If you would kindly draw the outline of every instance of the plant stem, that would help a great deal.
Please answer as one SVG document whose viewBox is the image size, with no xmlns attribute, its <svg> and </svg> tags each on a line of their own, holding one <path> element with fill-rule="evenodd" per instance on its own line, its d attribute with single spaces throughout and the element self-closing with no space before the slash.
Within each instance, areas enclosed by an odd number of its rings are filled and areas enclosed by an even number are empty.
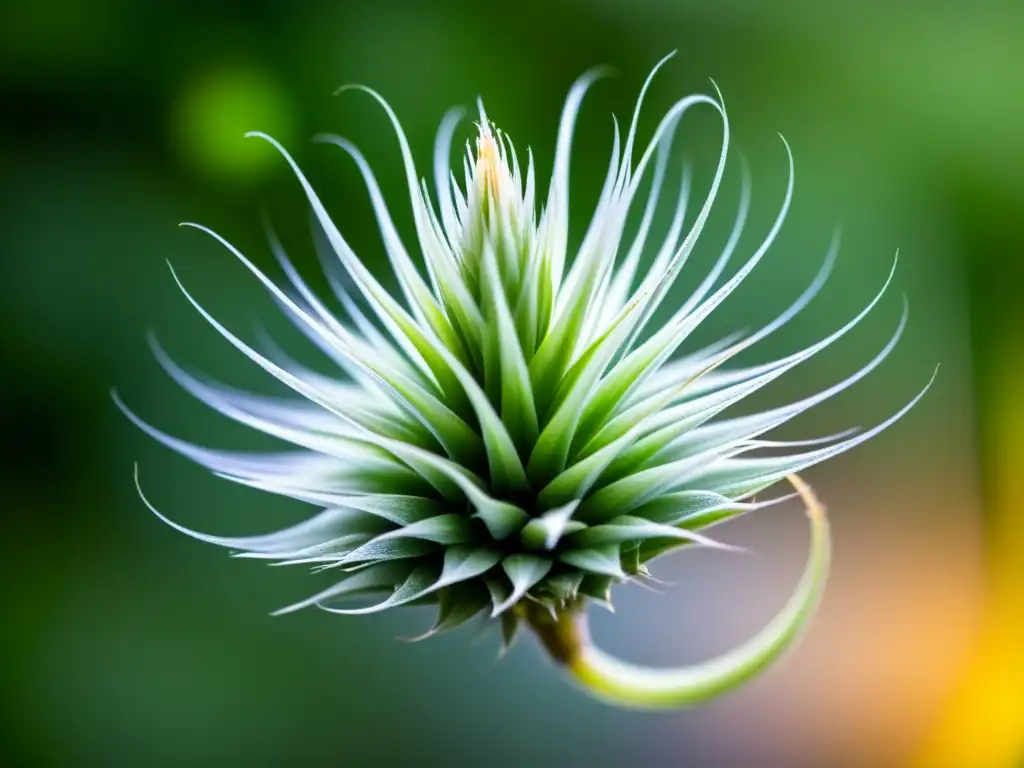
<svg viewBox="0 0 1024 768">
<path fill-rule="evenodd" d="M 536 604 L 525 607 L 524 616 L 554 660 L 563 666 L 583 689 L 597 698 L 617 706 L 640 709 L 673 709 L 699 704 L 740 685 L 764 670 L 791 646 L 814 613 L 827 578 L 831 549 L 828 521 L 823 508 L 810 488 L 794 474 L 788 478 L 806 505 L 811 529 L 810 553 L 802 578 L 786 606 L 761 632 L 739 647 L 719 657 L 698 665 L 673 668 L 649 668 L 626 663 L 603 652 L 590 641 L 585 610 L 582 603 L 573 603 L 554 617 Z"/>
</svg>

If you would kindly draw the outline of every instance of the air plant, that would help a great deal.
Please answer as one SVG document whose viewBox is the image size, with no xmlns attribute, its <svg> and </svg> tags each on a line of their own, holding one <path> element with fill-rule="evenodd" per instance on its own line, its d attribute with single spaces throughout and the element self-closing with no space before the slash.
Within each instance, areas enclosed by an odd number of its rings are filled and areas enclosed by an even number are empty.
<svg viewBox="0 0 1024 768">
<path fill-rule="evenodd" d="M 762 260 L 783 224 L 794 188 L 792 155 L 784 200 L 769 233 L 734 275 L 722 279 L 745 225 L 750 195 L 746 174 L 734 226 L 720 257 L 698 286 L 660 325 L 654 323 L 705 226 L 725 171 L 730 129 L 721 96 L 691 95 L 670 107 L 634 165 L 634 147 L 643 96 L 662 61 L 645 82 L 623 141 L 616 122 L 612 154 L 598 203 L 581 243 L 570 259 L 568 234 L 570 149 L 580 100 L 600 72 L 586 73 L 570 90 L 559 125 L 552 178 L 541 210 L 532 155 L 527 155 L 525 176 L 511 141 L 489 121 L 481 102 L 475 148 L 467 144 L 461 185 L 450 167 L 450 146 L 462 112 L 450 111 L 440 125 L 434 156 L 434 196 L 418 173 L 406 138 L 388 102 L 370 88 L 356 86 L 383 106 L 398 138 L 414 216 L 417 250 L 403 244 L 369 164 L 354 146 L 339 136 L 318 137 L 351 155 L 363 177 L 401 295 L 391 295 L 354 253 L 294 160 L 273 138 L 257 132 L 291 165 L 331 253 L 327 271 L 345 322 L 304 283 L 271 230 L 270 242 L 290 285 L 282 289 L 218 234 L 192 223 L 225 246 L 270 293 L 290 320 L 324 352 L 336 370 L 331 376 L 308 369 L 277 350 L 259 353 L 214 319 L 174 277 L 188 301 L 231 345 L 298 396 L 287 400 L 252 394 L 187 373 L 153 343 L 159 362 L 184 389 L 227 417 L 295 446 L 284 453 L 254 454 L 207 449 L 174 438 L 140 420 L 115 397 L 129 418 L 159 441 L 230 481 L 315 505 L 320 510 L 302 523 L 261 536 L 223 537 L 187 530 L 145 503 L 165 522 L 192 537 L 236 551 L 236 555 L 336 574 L 337 583 L 276 613 L 315 606 L 340 614 L 368 614 L 402 606 L 435 605 L 438 615 L 428 637 L 482 614 L 500 625 L 506 645 L 522 624 L 532 629 L 552 658 L 591 694 L 624 707 L 661 708 L 691 705 L 739 685 L 778 658 L 811 619 L 827 576 L 831 542 L 823 509 L 796 473 L 868 441 L 907 412 L 925 392 L 871 430 L 794 443 L 764 440 L 761 436 L 863 379 L 891 352 L 906 323 L 906 308 L 893 336 L 875 358 L 844 380 L 810 397 L 762 412 L 722 419 L 720 414 L 845 336 L 879 302 L 893 275 L 862 312 L 818 343 L 767 364 L 727 369 L 723 365 L 788 322 L 810 302 L 828 277 L 837 250 L 835 242 L 818 275 L 792 305 L 760 330 L 676 356 L 695 328 L 728 298 Z M 589 602 L 610 605 L 613 585 L 650 579 L 649 562 L 682 547 L 731 548 L 708 536 L 705 529 L 791 497 L 755 501 L 755 495 L 787 479 L 806 504 L 811 530 L 810 554 L 802 579 L 784 609 L 762 632 L 733 652 L 691 669 L 644 669 L 611 658 L 592 645 L 585 628 Z M 711 187 L 684 236 L 690 175 L 684 172 L 669 230 L 653 245 L 650 234 L 679 120 L 694 107 L 711 108 L 722 118 L 723 140 Z M 638 225 L 625 236 L 643 179 L 650 180 Z M 763 448 L 784 449 L 783 454 L 750 454 Z"/>
</svg>

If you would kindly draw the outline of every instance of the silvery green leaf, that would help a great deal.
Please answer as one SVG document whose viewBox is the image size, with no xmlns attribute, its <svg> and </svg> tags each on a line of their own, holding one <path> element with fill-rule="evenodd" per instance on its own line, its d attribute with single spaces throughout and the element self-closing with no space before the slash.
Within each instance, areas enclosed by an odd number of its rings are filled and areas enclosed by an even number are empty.
<svg viewBox="0 0 1024 768">
<path fill-rule="evenodd" d="M 452 546 L 445 553 L 442 571 L 437 583 L 437 588 L 446 587 L 478 577 L 487 572 L 501 560 L 501 553 L 496 550 L 484 547 Z"/>
<path fill-rule="evenodd" d="M 789 456 L 750 458 L 733 458 L 717 462 L 686 482 L 687 486 L 699 482 L 718 489 L 724 494 L 739 498 L 750 496 L 783 478 L 840 454 L 870 439 L 883 431 L 900 419 L 926 394 L 937 374 L 937 368 L 928 383 L 911 401 L 897 412 L 876 426 L 837 444 L 809 452 Z"/>
<path fill-rule="evenodd" d="M 549 510 L 534 518 L 524 526 L 521 532 L 521 538 L 524 546 L 531 550 L 542 549 L 552 550 L 556 547 L 564 533 L 573 531 L 583 526 L 580 522 L 571 520 L 579 501 L 574 500 L 562 506 Z"/>
<path fill-rule="evenodd" d="M 494 606 L 492 615 L 497 616 L 516 604 L 524 595 L 546 575 L 551 568 L 552 564 L 550 559 L 537 556 L 523 554 L 507 556 L 502 562 L 502 567 L 512 586 L 511 593 L 499 603 Z"/>
<path fill-rule="evenodd" d="M 513 646 L 517 637 L 520 626 L 520 621 L 518 616 L 511 612 L 504 612 L 498 618 L 500 623 L 501 633 L 501 643 L 499 655 L 505 655 Z"/>
<path fill-rule="evenodd" d="M 565 549 L 559 556 L 560 561 L 580 569 L 584 572 L 607 576 L 617 580 L 625 579 L 626 575 L 621 568 L 620 547 L 616 544 L 604 544 L 580 549 Z"/>
<path fill-rule="evenodd" d="M 348 609 L 336 608 L 320 604 L 321 609 L 334 613 L 355 615 L 379 612 L 386 609 L 412 603 L 422 597 L 431 587 L 436 580 L 436 568 L 429 565 L 421 565 L 416 567 L 388 598 L 379 603 L 366 607 Z"/>
<path fill-rule="evenodd" d="M 341 560 L 341 564 L 380 559 L 392 559 L 382 553 L 388 552 L 405 551 L 404 547 L 417 552 L 421 547 L 409 546 L 415 543 L 450 546 L 469 542 L 472 538 L 468 519 L 464 515 L 448 514 L 417 522 L 389 532 L 381 534 L 364 545 L 353 550 Z"/>
<path fill-rule="evenodd" d="M 583 576 L 579 589 L 579 593 L 587 597 L 598 604 L 610 610 L 613 610 L 612 604 L 611 589 L 613 585 L 618 581 L 613 576 L 593 574 L 587 574 Z"/>
<path fill-rule="evenodd" d="M 405 639 L 409 642 L 418 642 L 458 627 L 482 613 L 491 603 L 488 591 L 476 583 L 454 585 L 438 590 L 438 614 L 432 627 L 422 634 Z"/>
<path fill-rule="evenodd" d="M 636 516 L 622 515 L 600 525 L 593 526 L 570 535 L 567 539 L 567 545 L 581 548 L 585 551 L 623 544 L 627 542 L 639 542 L 649 539 L 664 538 L 721 549 L 736 550 L 736 548 L 716 541 L 692 530 L 653 522 Z"/>
<path fill-rule="evenodd" d="M 438 551 L 438 545 L 425 539 L 410 537 L 383 538 L 378 537 L 355 549 L 333 563 L 336 568 L 352 564 L 380 562 L 421 557 Z"/>
<path fill-rule="evenodd" d="M 271 615 L 282 615 L 315 605 L 329 599 L 335 599 L 349 595 L 355 595 L 384 588 L 392 590 L 408 578 L 412 567 L 407 561 L 381 563 L 351 574 L 336 584 L 303 600 L 275 611 Z"/>
<path fill-rule="evenodd" d="M 583 572 L 573 569 L 568 572 L 549 576 L 544 579 L 540 589 L 549 594 L 557 601 L 564 604 L 574 601 L 578 596 L 581 583 L 584 577 Z"/>
</svg>

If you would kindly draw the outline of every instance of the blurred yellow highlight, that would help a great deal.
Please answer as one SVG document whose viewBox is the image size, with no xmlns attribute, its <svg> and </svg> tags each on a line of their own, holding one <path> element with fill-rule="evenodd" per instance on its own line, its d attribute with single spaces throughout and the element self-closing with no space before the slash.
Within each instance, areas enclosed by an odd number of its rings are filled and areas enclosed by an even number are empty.
<svg viewBox="0 0 1024 768">
<path fill-rule="evenodd" d="M 983 447 L 993 462 L 988 476 L 987 500 L 989 504 L 988 593 L 984 626 L 972 658 L 946 712 L 940 717 L 916 765 L 922 768 L 1016 768 L 1024 763 L 1024 500 L 1024 371 L 1024 361 L 1016 353 L 1017 339 L 1009 339 L 1006 349 L 997 357 L 1003 366 L 994 378 L 989 396 L 981 399 L 990 409 L 980 414 L 984 434 L 989 435 L 989 444 Z"/>
</svg>

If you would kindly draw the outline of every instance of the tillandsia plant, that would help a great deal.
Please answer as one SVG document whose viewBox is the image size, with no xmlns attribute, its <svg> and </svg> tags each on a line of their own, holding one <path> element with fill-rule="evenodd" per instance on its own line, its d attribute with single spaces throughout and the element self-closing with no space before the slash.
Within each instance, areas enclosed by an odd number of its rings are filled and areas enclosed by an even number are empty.
<svg viewBox="0 0 1024 768">
<path fill-rule="evenodd" d="M 720 419 L 718 415 L 846 335 L 879 301 L 886 287 L 855 317 L 826 338 L 789 356 L 759 366 L 724 369 L 723 365 L 789 321 L 809 303 L 828 277 L 837 247 L 804 293 L 767 326 L 682 356 L 676 354 L 691 334 L 761 262 L 783 224 L 793 191 L 792 156 L 784 202 L 766 238 L 733 275 L 720 281 L 741 237 L 750 198 L 746 174 L 734 226 L 721 255 L 696 289 L 659 326 L 654 323 L 705 226 L 725 171 L 730 131 L 721 96 L 692 95 L 672 105 L 634 165 L 637 119 L 654 69 L 644 85 L 624 140 L 616 123 L 611 160 L 590 225 L 571 259 L 568 240 L 570 147 L 581 98 L 600 72 L 587 73 L 571 88 L 559 126 L 552 178 L 540 212 L 532 154 L 524 174 L 512 142 L 489 121 L 480 103 L 475 148 L 467 143 L 462 185 L 450 168 L 450 148 L 461 112 L 448 113 L 436 140 L 433 195 L 417 172 L 408 142 L 391 107 L 374 90 L 358 87 L 381 104 L 398 136 L 419 246 L 411 253 L 398 234 L 370 166 L 354 146 L 338 136 L 319 137 L 349 153 L 364 179 L 401 295 L 391 295 L 353 252 L 293 159 L 269 135 L 251 134 L 274 145 L 295 172 L 328 247 L 327 271 L 345 322 L 303 282 L 271 230 L 270 241 L 290 285 L 282 289 L 220 236 L 196 224 L 231 251 L 337 368 L 331 376 L 310 370 L 278 351 L 258 352 L 219 323 L 177 282 L 193 306 L 231 345 L 299 396 L 288 400 L 252 394 L 188 374 L 153 343 L 159 362 L 184 389 L 227 417 L 295 446 L 285 453 L 249 454 L 208 449 L 168 436 L 122 407 L 132 420 L 156 439 L 232 482 L 317 505 L 320 511 L 297 525 L 264 535 L 230 538 L 191 531 L 152 511 L 181 532 L 252 558 L 337 574 L 337 583 L 276 613 L 315 606 L 341 614 L 367 614 L 401 606 L 436 605 L 437 618 L 427 637 L 483 614 L 500 624 L 506 645 L 521 624 L 533 629 L 550 656 L 590 693 L 621 706 L 662 709 L 699 703 L 754 676 L 787 648 L 812 616 L 826 578 L 831 544 L 823 509 L 795 473 L 863 443 L 900 418 L 924 393 L 874 429 L 799 442 L 766 441 L 762 435 L 849 387 L 875 369 L 894 347 L 906 323 L 906 305 L 895 333 L 876 357 L 848 378 L 810 397 L 763 412 Z M 791 497 L 754 501 L 755 495 L 787 478 L 807 507 L 811 530 L 810 554 L 801 582 L 780 615 L 747 644 L 704 665 L 676 670 L 639 668 L 610 657 L 592 645 L 585 627 L 588 602 L 610 605 L 612 585 L 650 579 L 649 562 L 682 547 L 728 547 L 703 533 L 711 526 Z M 668 231 L 652 246 L 650 234 L 679 120 L 698 105 L 717 112 L 724 134 L 711 187 L 684 236 L 690 174 L 684 171 Z M 636 202 L 644 178 L 647 198 L 638 212 Z M 635 210 L 640 221 L 629 230 L 627 220 Z"/>
</svg>

